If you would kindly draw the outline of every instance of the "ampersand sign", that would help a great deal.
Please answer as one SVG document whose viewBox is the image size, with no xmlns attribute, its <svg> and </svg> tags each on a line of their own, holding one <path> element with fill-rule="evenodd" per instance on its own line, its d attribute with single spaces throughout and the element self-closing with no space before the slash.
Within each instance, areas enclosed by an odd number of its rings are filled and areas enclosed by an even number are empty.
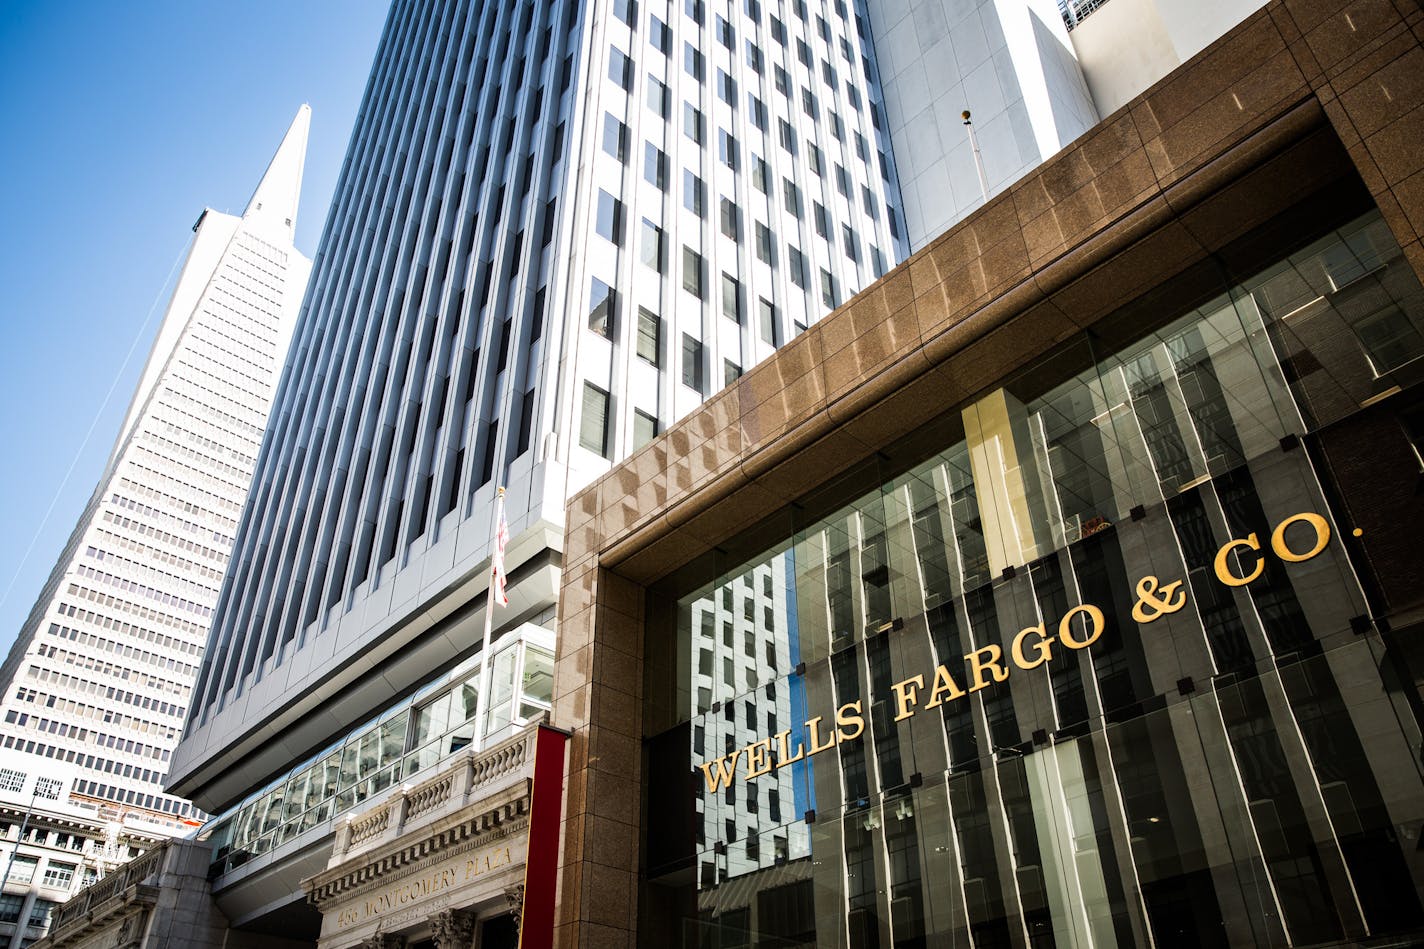
<svg viewBox="0 0 1424 949">
<path fill-rule="evenodd" d="M 1165 614 L 1174 613 L 1182 609 L 1186 602 L 1186 591 L 1179 591 L 1183 581 L 1174 581 L 1159 588 L 1159 579 L 1152 575 L 1147 575 L 1138 581 L 1136 588 L 1137 600 L 1132 609 L 1132 616 L 1137 622 L 1145 624 L 1156 620 Z"/>
</svg>

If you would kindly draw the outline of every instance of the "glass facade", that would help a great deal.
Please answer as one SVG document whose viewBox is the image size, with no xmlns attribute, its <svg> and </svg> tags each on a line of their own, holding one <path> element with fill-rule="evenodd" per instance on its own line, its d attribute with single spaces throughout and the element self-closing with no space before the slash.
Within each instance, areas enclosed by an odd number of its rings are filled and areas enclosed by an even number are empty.
<svg viewBox="0 0 1424 949">
<path fill-rule="evenodd" d="M 934 426 L 935 454 L 909 467 L 885 460 L 841 479 L 794 512 L 786 541 L 749 559 L 725 557 L 649 592 L 645 697 L 645 807 L 639 937 L 643 946 L 1171 946 L 1344 944 L 1424 932 L 1420 696 L 1405 592 L 1420 573 L 1389 491 L 1413 495 L 1421 470 L 1416 382 L 1424 350 L 1424 294 L 1380 216 L 1372 213 L 1346 221 L 1293 253 L 1258 254 L 1245 279 L 1202 267 L 1134 303 Z"/>
<path fill-rule="evenodd" d="M 414 695 L 349 733 L 331 747 L 309 759 L 210 823 L 202 832 L 212 844 L 217 874 L 229 871 L 316 828 L 328 829 L 332 818 L 431 769 L 472 742 L 476 728 L 481 656 L 475 655 Z M 553 634 L 533 624 L 525 624 L 494 642 L 490 706 L 487 713 L 486 747 L 505 738 L 550 708 L 553 682 Z"/>
</svg>

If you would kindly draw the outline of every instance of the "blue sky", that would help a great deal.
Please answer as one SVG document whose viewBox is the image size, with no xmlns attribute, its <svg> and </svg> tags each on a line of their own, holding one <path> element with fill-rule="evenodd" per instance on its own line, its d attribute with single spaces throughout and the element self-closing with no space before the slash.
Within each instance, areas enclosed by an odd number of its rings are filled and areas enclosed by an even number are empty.
<svg viewBox="0 0 1424 949">
<path fill-rule="evenodd" d="M 313 112 L 297 238 L 298 249 L 313 256 L 388 5 L 386 0 L 245 0 L 239 3 L 0 1 L 0 270 L 0 588 L 0 653 L 7 652 L 102 470 L 161 315 L 161 306 L 142 328 L 203 206 L 240 213 L 298 107 L 307 101 Z"/>
</svg>

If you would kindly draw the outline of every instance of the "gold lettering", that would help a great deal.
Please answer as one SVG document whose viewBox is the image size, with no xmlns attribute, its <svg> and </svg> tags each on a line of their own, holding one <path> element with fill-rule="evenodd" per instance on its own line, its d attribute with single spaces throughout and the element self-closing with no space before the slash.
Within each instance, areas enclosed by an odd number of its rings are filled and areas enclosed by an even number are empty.
<svg viewBox="0 0 1424 949">
<path fill-rule="evenodd" d="M 1260 551 L 1260 546 L 1256 533 L 1252 532 L 1244 539 L 1232 540 L 1219 549 L 1214 559 L 1214 568 L 1217 579 L 1225 585 L 1232 587 L 1244 586 L 1260 576 L 1264 568 L 1264 560 L 1259 558 L 1254 570 L 1244 577 L 1235 575 L 1229 568 L 1228 557 L 1231 551 L 1237 548 L 1248 548 L 1254 551 Z"/>
<path fill-rule="evenodd" d="M 1059 626 L 1059 639 L 1066 648 L 1081 649 L 1088 647 L 1100 637 L 1105 627 L 1105 618 L 1101 609 L 1091 604 L 1082 604 L 1069 611 L 1062 619 Z M 1090 621 L 1090 631 L 1083 640 L 1074 639 L 1072 621 L 1078 613 L 1084 614 Z"/>
<path fill-rule="evenodd" d="M 709 793 L 715 793 L 722 787 L 731 785 L 735 775 L 736 765 L 741 754 L 744 749 L 738 749 L 732 754 L 701 765 Z M 715 776 L 713 772 L 714 767 L 716 771 Z"/>
<path fill-rule="evenodd" d="M 909 707 L 916 703 L 917 689 L 923 687 L 924 680 L 922 675 L 917 675 L 899 682 L 892 684 L 892 690 L 896 693 L 897 713 L 894 720 L 899 721 L 910 717 L 916 713 Z"/>
<path fill-rule="evenodd" d="M 930 699 L 923 707 L 927 709 L 937 707 L 947 700 L 951 701 L 960 698 L 965 694 L 955 681 L 948 667 L 940 664 L 936 670 L 933 688 L 930 695 Z"/>
<path fill-rule="evenodd" d="M 1051 659 L 1053 638 L 1046 635 L 1045 627 L 1040 624 L 1023 629 L 1016 635 L 1011 644 L 1011 656 L 1015 665 L 1026 671 L 1036 668 Z M 1024 656 L 1024 640 L 1031 635 L 1036 635 L 1039 641 L 1033 644 L 1037 657 L 1031 660 Z"/>
<path fill-rule="evenodd" d="M 1273 551 L 1281 560 L 1294 563 L 1301 562 L 1311 559 L 1323 551 L 1328 544 L 1331 537 L 1331 531 L 1327 521 L 1317 513 L 1303 512 L 1288 517 L 1277 526 L 1272 534 L 1271 541 Z M 1316 536 L 1315 544 L 1306 552 L 1298 554 L 1289 549 L 1285 541 L 1285 533 L 1288 527 L 1297 522 L 1306 523 L 1312 526 Z"/>
<path fill-rule="evenodd" d="M 819 716 L 806 723 L 810 746 L 807 752 L 808 757 L 819 753 L 835 745 L 837 740 L 837 732 L 832 731 L 823 745 L 820 741 L 819 730 L 823 717 Z"/>
<path fill-rule="evenodd" d="M 778 746 L 778 758 L 776 767 L 781 768 L 800 760 L 804 757 L 805 751 L 804 746 L 798 743 L 795 757 L 789 757 L 789 742 L 790 730 L 785 730 L 776 735 Z"/>
<path fill-rule="evenodd" d="M 983 678 L 986 669 L 990 671 L 993 682 L 1001 682 L 1008 677 L 1008 671 L 1002 667 L 1002 650 L 998 645 L 989 644 L 969 654 L 966 658 L 971 662 L 974 685 L 970 690 L 971 694 L 986 687 L 991 683 Z"/>
<path fill-rule="evenodd" d="M 747 772 L 745 780 L 749 781 L 755 778 L 768 773 L 773 769 L 770 755 L 771 739 L 767 738 L 758 741 L 747 747 Z"/>
<path fill-rule="evenodd" d="M 836 734 L 840 742 L 852 741 L 863 733 L 865 726 L 863 715 L 863 707 L 860 699 L 845 704 L 838 708 L 835 717 L 838 728 Z M 848 714 L 852 710 L 857 714 Z"/>
</svg>

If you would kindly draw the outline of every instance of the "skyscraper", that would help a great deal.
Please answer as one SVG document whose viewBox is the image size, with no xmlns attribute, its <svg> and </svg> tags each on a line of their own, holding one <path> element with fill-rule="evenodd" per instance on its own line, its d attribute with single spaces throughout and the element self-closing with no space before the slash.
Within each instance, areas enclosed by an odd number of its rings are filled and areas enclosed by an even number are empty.
<svg viewBox="0 0 1424 949">
<path fill-rule="evenodd" d="M 0 671 L 3 713 L 0 736 L 8 779 L 18 786 L 59 772 L 67 798 L 88 803 L 113 820 L 142 822 L 157 836 L 189 830 L 201 815 L 187 801 L 162 792 L 171 753 L 182 725 L 280 370 L 311 264 L 292 244 L 311 110 L 302 105 L 241 217 L 204 209 L 157 337 L 101 478 Z M 71 873 L 49 898 L 61 895 L 80 876 Z M 83 853 L 103 842 L 85 840 Z"/>
</svg>

